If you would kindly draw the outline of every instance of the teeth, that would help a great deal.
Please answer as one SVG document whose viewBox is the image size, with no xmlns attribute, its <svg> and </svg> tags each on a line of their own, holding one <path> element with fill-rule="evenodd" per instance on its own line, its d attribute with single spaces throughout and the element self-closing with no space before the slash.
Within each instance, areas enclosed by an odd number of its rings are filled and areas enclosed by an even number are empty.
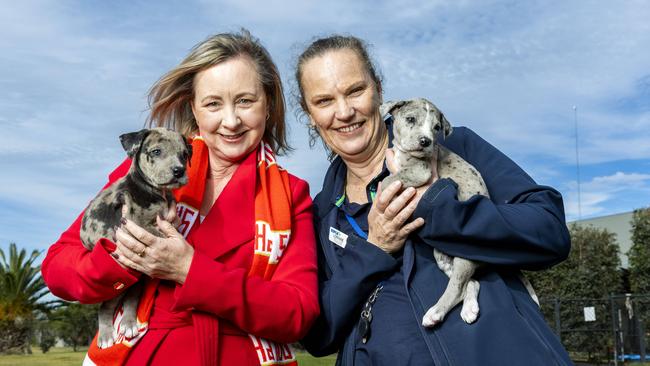
<svg viewBox="0 0 650 366">
<path fill-rule="evenodd" d="M 362 123 L 356 123 L 351 125 L 339 128 L 338 131 L 346 133 L 349 132 L 353 131 L 361 127 Z"/>
<path fill-rule="evenodd" d="M 224 138 L 227 139 L 231 139 L 233 140 L 238 138 L 243 135 L 243 132 L 238 134 L 232 135 L 219 134 Z"/>
</svg>

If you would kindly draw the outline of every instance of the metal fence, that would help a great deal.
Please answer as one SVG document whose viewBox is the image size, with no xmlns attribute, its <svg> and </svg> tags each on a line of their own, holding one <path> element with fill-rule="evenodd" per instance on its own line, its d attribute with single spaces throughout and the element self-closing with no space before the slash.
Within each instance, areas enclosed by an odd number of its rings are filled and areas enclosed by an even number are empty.
<svg viewBox="0 0 650 366">
<path fill-rule="evenodd" d="M 553 328 L 565 347 L 572 355 L 576 359 L 593 362 L 603 362 L 607 364 L 620 365 L 628 361 L 650 360 L 650 354 L 647 354 L 647 343 L 650 335 L 646 330 L 646 325 L 650 320 L 650 294 L 639 295 L 635 294 L 624 294 L 622 295 L 612 295 L 604 299 L 544 299 L 540 300 L 541 309 L 549 325 Z"/>
</svg>

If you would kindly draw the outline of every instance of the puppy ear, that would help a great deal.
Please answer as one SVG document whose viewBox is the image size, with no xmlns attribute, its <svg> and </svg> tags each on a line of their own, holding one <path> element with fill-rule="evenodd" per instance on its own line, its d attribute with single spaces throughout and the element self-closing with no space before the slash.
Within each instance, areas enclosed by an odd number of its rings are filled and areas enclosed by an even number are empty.
<svg viewBox="0 0 650 366">
<path fill-rule="evenodd" d="M 389 113 L 390 113 L 396 109 L 401 107 L 407 103 L 407 101 L 387 101 L 389 102 L 382 103 L 379 108 L 380 108 L 380 112 L 382 116 L 382 117 Z"/>
<path fill-rule="evenodd" d="M 142 143 L 150 131 L 151 130 L 146 129 L 138 131 L 124 134 L 119 137 L 122 145 L 128 156 L 132 159 L 136 155 L 140 148 Z"/>
<path fill-rule="evenodd" d="M 446 118 L 442 112 L 440 112 L 440 119 L 442 127 L 443 137 L 443 139 L 447 137 L 452 134 L 453 129 L 451 125 Z"/>
</svg>

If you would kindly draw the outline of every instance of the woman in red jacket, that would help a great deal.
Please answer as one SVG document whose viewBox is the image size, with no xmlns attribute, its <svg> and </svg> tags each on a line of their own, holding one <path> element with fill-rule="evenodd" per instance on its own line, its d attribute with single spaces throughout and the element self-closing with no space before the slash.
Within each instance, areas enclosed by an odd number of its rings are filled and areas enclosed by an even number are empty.
<svg viewBox="0 0 650 366">
<path fill-rule="evenodd" d="M 179 131 L 192 140 L 194 152 L 188 172 L 190 182 L 177 193 L 179 226 L 159 219 L 158 224 L 164 238 L 155 237 L 126 219 L 117 231 L 115 243 L 102 238 L 91 252 L 83 247 L 79 234 L 82 214 L 49 250 L 42 266 L 43 276 L 52 293 L 66 300 L 95 303 L 111 299 L 139 280 L 146 281 L 153 306 L 143 310 L 146 294 L 141 298 L 138 314 L 142 332 L 132 339 L 117 339 L 114 346 L 101 350 L 93 345 L 85 362 L 89 364 L 250 365 L 295 363 L 293 352 L 287 344 L 303 337 L 319 313 L 315 246 L 308 184 L 276 166 L 272 150 L 282 152 L 287 149 L 284 120 L 284 102 L 279 74 L 267 51 L 246 30 L 238 34 L 218 34 L 197 45 L 183 61 L 159 80 L 150 91 L 151 125 L 166 126 Z M 128 159 L 109 176 L 109 185 L 127 173 L 131 163 Z"/>
</svg>

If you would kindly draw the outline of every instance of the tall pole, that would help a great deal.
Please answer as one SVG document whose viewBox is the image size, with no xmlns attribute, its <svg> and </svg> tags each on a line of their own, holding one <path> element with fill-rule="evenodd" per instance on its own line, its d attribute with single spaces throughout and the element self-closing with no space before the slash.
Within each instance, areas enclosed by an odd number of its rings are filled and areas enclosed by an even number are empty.
<svg viewBox="0 0 650 366">
<path fill-rule="evenodd" d="M 577 186 L 578 208 L 578 220 L 581 220 L 581 191 L 580 168 L 579 152 L 578 135 L 578 123 L 577 110 L 577 106 L 574 105 L 573 108 L 574 114 L 575 136 L 575 141 L 576 163 Z"/>
</svg>

